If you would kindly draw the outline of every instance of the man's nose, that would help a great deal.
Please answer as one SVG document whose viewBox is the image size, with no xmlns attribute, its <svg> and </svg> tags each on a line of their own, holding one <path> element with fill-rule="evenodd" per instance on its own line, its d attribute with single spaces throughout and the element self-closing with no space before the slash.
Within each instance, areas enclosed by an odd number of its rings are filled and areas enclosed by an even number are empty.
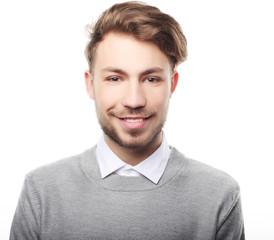
<svg viewBox="0 0 274 240">
<path fill-rule="evenodd" d="M 142 87 L 142 83 L 141 83 L 138 81 L 129 81 L 125 89 L 124 90 L 124 96 L 122 100 L 122 103 L 124 107 L 126 107 L 134 109 L 144 107 L 146 104 L 146 99 L 145 95 L 144 90 Z"/>
</svg>

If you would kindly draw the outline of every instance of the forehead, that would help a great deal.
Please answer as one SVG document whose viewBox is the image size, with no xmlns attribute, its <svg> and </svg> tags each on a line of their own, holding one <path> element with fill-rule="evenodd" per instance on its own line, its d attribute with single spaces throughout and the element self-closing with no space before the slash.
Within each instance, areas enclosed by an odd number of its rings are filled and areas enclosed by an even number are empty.
<svg viewBox="0 0 274 240">
<path fill-rule="evenodd" d="M 132 73 L 143 71 L 149 68 L 161 68 L 169 72 L 171 71 L 171 67 L 168 59 L 166 55 L 153 43 L 147 41 L 143 41 L 137 40 L 131 36 L 126 34 L 114 33 L 112 32 L 105 35 L 103 40 L 99 43 L 95 54 L 94 71 L 99 71 L 108 67 L 115 67 L 126 71 Z"/>
</svg>

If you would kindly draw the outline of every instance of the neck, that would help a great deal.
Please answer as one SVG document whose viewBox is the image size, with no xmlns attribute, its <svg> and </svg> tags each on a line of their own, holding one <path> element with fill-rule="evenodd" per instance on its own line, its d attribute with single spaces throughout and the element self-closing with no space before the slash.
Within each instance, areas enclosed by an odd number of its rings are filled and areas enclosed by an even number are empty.
<svg viewBox="0 0 274 240">
<path fill-rule="evenodd" d="M 162 137 L 163 135 L 161 131 L 155 138 L 152 142 L 143 147 L 137 148 L 128 148 L 120 145 L 111 139 L 105 134 L 104 133 L 104 138 L 106 142 L 109 147 L 121 160 L 130 165 L 134 166 L 138 164 L 147 158 L 152 154 L 160 147 L 162 141 Z"/>
</svg>

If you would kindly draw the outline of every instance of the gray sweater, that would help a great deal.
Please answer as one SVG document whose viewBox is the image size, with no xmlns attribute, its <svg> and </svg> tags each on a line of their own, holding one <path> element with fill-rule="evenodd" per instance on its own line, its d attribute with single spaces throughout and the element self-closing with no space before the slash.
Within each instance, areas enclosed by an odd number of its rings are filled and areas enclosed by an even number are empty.
<svg viewBox="0 0 274 240">
<path fill-rule="evenodd" d="M 125 177 L 117 175 L 111 175 L 104 179 L 101 178 L 95 154 L 95 146 L 81 154 L 48 165 L 35 170 L 26 176 L 25 181 L 12 225 L 10 239 L 61 240 L 122 239 L 157 239 L 211 240 L 215 239 L 226 240 L 237 240 L 244 239 L 244 231 L 238 183 L 229 176 L 223 172 L 193 160 L 187 159 L 173 147 L 168 164 L 162 177 L 157 185 L 144 177 Z"/>
</svg>

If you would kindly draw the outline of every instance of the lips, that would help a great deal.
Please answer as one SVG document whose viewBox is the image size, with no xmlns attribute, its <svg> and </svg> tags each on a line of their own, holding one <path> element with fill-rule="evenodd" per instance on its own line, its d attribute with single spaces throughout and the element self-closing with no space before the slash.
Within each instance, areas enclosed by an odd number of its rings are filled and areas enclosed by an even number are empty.
<svg viewBox="0 0 274 240">
<path fill-rule="evenodd" d="M 129 123 L 138 122 L 144 121 L 145 119 L 146 118 L 134 119 L 128 118 L 124 118 L 123 120 Z"/>
<path fill-rule="evenodd" d="M 119 118 L 120 121 L 125 128 L 130 129 L 140 129 L 144 127 L 147 123 L 149 121 L 149 117 L 127 117 L 123 118 Z"/>
</svg>

